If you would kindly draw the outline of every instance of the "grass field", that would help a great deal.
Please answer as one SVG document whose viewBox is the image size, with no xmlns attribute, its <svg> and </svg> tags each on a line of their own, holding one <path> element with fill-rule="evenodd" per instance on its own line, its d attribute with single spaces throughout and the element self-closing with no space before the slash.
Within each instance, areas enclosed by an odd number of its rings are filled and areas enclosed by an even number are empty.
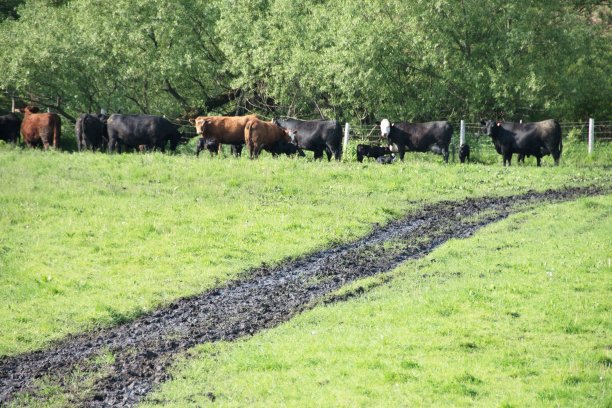
<svg viewBox="0 0 612 408">
<path fill-rule="evenodd" d="M 612 326 L 612 201 L 609 195 L 541 207 L 514 216 L 477 232 L 469 239 L 450 241 L 423 259 L 408 262 L 389 274 L 393 279 L 355 299 L 313 309 L 272 330 L 232 343 L 205 344 L 194 349 L 175 369 L 173 378 L 143 406 L 206 406 L 213 400 L 220 406 L 474 406 L 491 407 L 560 406 L 609 407 L 612 403 L 610 370 L 612 366 L 610 338 Z M 376 278 L 352 284 L 352 288 L 375 286 Z"/>
<path fill-rule="evenodd" d="M 332 163 L 303 160 L 263 158 L 255 163 L 245 159 L 214 159 L 184 155 L 140 154 L 115 155 L 28 151 L 0 145 L 0 347 L 0 355 L 10 355 L 43 347 L 52 340 L 96 326 L 118 324 L 178 297 L 198 293 L 263 262 L 272 263 L 364 235 L 376 222 L 382 223 L 424 203 L 470 196 L 501 195 L 578 185 L 612 185 L 609 167 L 610 147 L 588 163 L 567 164 L 560 167 L 521 167 L 441 165 L 439 156 L 413 155 L 404 163 L 385 167 L 372 163 Z"/>
</svg>

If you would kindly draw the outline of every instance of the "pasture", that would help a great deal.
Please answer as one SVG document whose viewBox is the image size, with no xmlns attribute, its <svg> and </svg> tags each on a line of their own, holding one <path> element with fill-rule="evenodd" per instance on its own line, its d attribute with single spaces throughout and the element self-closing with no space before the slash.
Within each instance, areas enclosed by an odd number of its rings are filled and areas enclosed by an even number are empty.
<svg viewBox="0 0 612 408">
<path fill-rule="evenodd" d="M 612 178 L 609 169 L 612 148 L 604 145 L 591 157 L 568 151 L 557 169 L 545 158 L 541 169 L 532 164 L 502 168 L 501 164 L 443 165 L 439 156 L 408 154 L 405 162 L 383 167 L 374 162 L 356 163 L 348 155 L 342 163 L 262 156 L 257 162 L 245 158 L 196 158 L 190 154 L 165 155 L 160 153 L 115 155 L 24 150 L 0 145 L 0 309 L 0 357 L 43 348 L 67 335 L 123 323 L 181 297 L 193 295 L 239 277 L 263 263 L 273 265 L 334 244 L 349 242 L 368 233 L 375 223 L 385 223 L 425 204 L 469 197 L 502 196 L 534 190 L 592 185 L 611 188 Z M 535 243 L 552 234 L 567 238 L 587 220 L 609 220 L 609 195 L 575 204 L 555 205 L 539 214 L 517 215 L 540 227 L 529 230 Z M 256 336 L 255 343 L 308 320 L 317 325 L 309 316 L 330 312 L 331 320 L 356 312 L 352 307 L 371 308 L 371 298 L 388 303 L 391 313 L 384 322 L 394 321 L 393 310 L 401 306 L 398 293 L 422 290 L 400 272 L 397 282 L 355 301 L 306 313 L 287 325 Z M 251 347 L 245 342 L 204 346 L 196 355 L 213 351 L 240 365 L 238 350 Z M 519 258 L 532 259 L 540 254 L 540 245 L 522 244 L 526 232 L 521 232 L 509 246 L 520 248 Z M 476 245 L 472 262 L 499 263 L 495 253 Z M 582 260 L 582 246 L 556 261 L 574 265 Z M 353 370 L 357 353 L 348 354 L 348 366 L 334 367 L 340 379 Z M 606 221 L 590 232 L 600 242 L 612 229 Z M 451 316 L 459 316 L 459 305 L 466 297 L 440 299 L 450 304 Z M 421 321 L 415 332 L 423 331 L 427 320 L 425 310 L 409 305 Z M 611 249 L 605 240 L 589 257 L 608 257 Z M 502 285 L 491 279 L 519 279 L 509 272 L 485 278 L 487 285 Z M 446 279 L 428 280 L 427 287 L 445 292 Z M 416 261 L 399 268 L 402 272 L 426 267 L 427 261 Z M 485 233 L 504 235 L 504 225 L 512 231 L 521 229 L 501 223 Z M 180 391 L 169 391 L 160 400 L 184 401 Z M 334 350 L 331 335 L 312 347 Z M 562 210 L 562 224 L 552 226 L 544 222 Z M 266 402 L 279 402 L 294 398 L 281 391 Z M 440 341 L 451 341 L 458 335 L 449 327 Z M 464 252 L 454 250 L 445 255 L 450 263 Z M 198 375 L 220 375 L 208 366 L 203 374 L 195 362 Z M 232 386 L 230 375 L 226 384 L 212 383 L 217 391 Z M 369 327 L 368 320 L 355 317 L 354 326 Z M 238 392 L 227 403 L 245 404 Z M 470 376 L 482 381 L 483 374 L 465 369 Z M 607 358 L 602 364 L 609 366 L 609 351 L 600 350 Z M 504 268 L 518 272 L 511 262 Z M 384 301 L 386 290 L 395 293 Z M 218 370 L 233 370 L 219 363 Z M 535 302 L 524 309 L 535 311 Z M 292 343 L 304 334 L 293 334 Z M 251 382 L 256 389 L 266 384 Z M 349 343 L 346 353 L 356 351 Z M 552 315 L 553 324 L 563 324 Z M 469 246 L 468 241 L 451 244 Z M 542 292 L 542 300 L 553 294 Z M 393 332 L 393 326 L 380 329 Z"/>
<path fill-rule="evenodd" d="M 176 365 L 172 380 L 147 399 L 146 407 L 218 404 L 222 406 L 490 406 L 516 407 L 533 406 L 608 406 L 612 400 L 610 372 L 612 357 L 609 341 L 611 325 L 612 246 L 609 239 L 612 228 L 612 202 L 609 195 L 537 208 L 514 216 L 477 232 L 472 238 L 450 241 L 423 259 L 408 262 L 388 274 L 386 284 L 380 277 L 354 283 L 347 292 L 366 293 L 351 300 L 313 309 L 272 330 L 235 342 L 221 342 L 199 346 Z"/>
</svg>

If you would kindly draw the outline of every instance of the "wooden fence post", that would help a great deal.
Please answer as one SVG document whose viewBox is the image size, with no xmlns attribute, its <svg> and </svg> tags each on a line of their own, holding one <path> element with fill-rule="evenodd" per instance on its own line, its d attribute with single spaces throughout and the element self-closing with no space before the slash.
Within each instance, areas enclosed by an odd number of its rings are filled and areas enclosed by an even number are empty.
<svg viewBox="0 0 612 408">
<path fill-rule="evenodd" d="M 588 130 L 588 154 L 592 154 L 594 149 L 594 141 L 595 137 L 594 124 L 594 119 L 590 117 L 589 121 Z"/>
</svg>

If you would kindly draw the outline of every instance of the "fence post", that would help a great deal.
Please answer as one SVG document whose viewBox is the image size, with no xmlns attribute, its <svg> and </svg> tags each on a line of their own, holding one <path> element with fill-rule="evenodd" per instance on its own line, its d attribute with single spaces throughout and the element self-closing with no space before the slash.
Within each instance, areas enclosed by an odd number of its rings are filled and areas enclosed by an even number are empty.
<svg viewBox="0 0 612 408">
<path fill-rule="evenodd" d="M 462 120 L 460 122 L 460 146 L 464 144 L 465 144 L 465 122 L 466 121 Z"/>
<path fill-rule="evenodd" d="M 12 101 L 12 107 L 11 112 L 15 112 L 15 98 L 13 97 L 11 97 Z"/>
<path fill-rule="evenodd" d="M 350 126 L 348 122 L 346 122 L 345 125 L 343 143 L 343 155 L 344 155 L 348 146 L 349 138 Z"/>
<path fill-rule="evenodd" d="M 594 145 L 595 134 L 594 129 L 594 120 L 593 118 L 589 118 L 588 133 L 588 154 L 592 154 L 593 153 Z"/>
</svg>

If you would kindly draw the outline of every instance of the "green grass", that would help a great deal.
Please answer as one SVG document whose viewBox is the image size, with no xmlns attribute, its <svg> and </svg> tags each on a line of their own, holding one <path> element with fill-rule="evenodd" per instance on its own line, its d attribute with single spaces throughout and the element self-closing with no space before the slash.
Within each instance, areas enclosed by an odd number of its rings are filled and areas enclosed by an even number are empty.
<svg viewBox="0 0 612 408">
<path fill-rule="evenodd" d="M 422 259 L 405 263 L 390 274 L 394 279 L 346 302 L 317 307 L 274 329 L 231 343 L 224 342 L 199 346 L 174 368 L 173 381 L 166 383 L 142 406 L 204 406 L 214 399 L 218 406 L 476 406 L 488 407 L 563 406 L 609 407 L 612 403 L 611 382 L 612 350 L 610 344 L 612 320 L 612 195 L 542 206 L 486 227 L 468 239 L 450 241 Z M 351 285 L 373 287 L 371 278 Z"/>
<path fill-rule="evenodd" d="M 52 340 L 96 326 L 118 324 L 182 296 L 195 294 L 235 277 L 250 267 L 271 263 L 365 235 L 374 223 L 383 223 L 422 203 L 473 196 L 514 194 L 526 191 L 585 184 L 612 185 L 612 177 L 604 160 L 585 167 L 564 166 L 554 168 L 442 165 L 440 161 L 414 160 L 391 166 L 381 166 L 374 163 L 330 163 L 265 157 L 255 162 L 242 159 L 153 154 L 107 155 L 103 154 L 29 151 L 2 145 L 0 149 L 0 338 L 0 355 L 9 355 L 44 347 Z"/>
</svg>

